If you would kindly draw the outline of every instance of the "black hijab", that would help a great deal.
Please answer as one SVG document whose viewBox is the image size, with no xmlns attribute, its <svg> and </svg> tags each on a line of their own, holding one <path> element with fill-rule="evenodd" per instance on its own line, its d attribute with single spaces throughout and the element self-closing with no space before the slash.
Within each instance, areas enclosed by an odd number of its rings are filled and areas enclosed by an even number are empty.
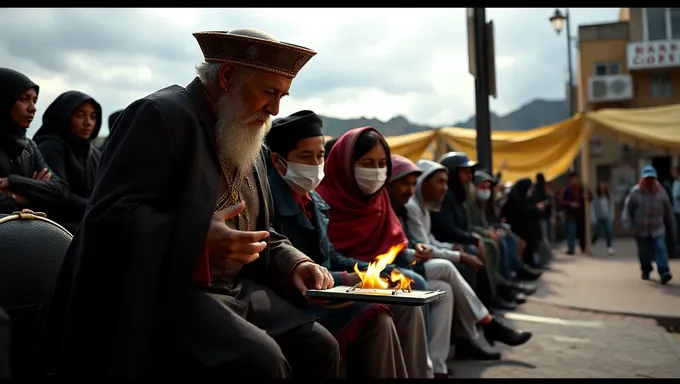
<svg viewBox="0 0 680 384">
<path fill-rule="evenodd" d="M 529 202 L 529 197 L 528 199 L 527 194 L 533 183 L 529 178 L 524 178 L 517 181 L 513 186 L 508 196 L 508 202 L 511 202 L 515 204 L 525 204 Z"/>
<path fill-rule="evenodd" d="M 71 149 L 76 153 L 83 155 L 87 155 L 91 149 L 92 143 L 98 136 L 102 123 L 102 110 L 100 104 L 95 101 L 92 97 L 84 93 L 77 91 L 68 91 L 57 97 L 48 107 L 43 115 L 43 124 L 34 136 L 34 140 L 39 143 L 49 137 L 55 139 L 66 142 Z M 94 106 L 97 116 L 95 126 L 91 135 L 87 140 L 78 137 L 71 132 L 70 119 L 74 111 L 85 102 L 90 102 Z"/>
<path fill-rule="evenodd" d="M 27 145 L 26 129 L 17 125 L 11 116 L 11 112 L 17 100 L 27 91 L 32 88 L 39 94 L 39 86 L 32 82 L 28 77 L 21 73 L 11 69 L 5 68 L 0 68 L 0 110 L 2 114 L 0 118 L 0 149 L 11 159 L 18 157 Z"/>
</svg>

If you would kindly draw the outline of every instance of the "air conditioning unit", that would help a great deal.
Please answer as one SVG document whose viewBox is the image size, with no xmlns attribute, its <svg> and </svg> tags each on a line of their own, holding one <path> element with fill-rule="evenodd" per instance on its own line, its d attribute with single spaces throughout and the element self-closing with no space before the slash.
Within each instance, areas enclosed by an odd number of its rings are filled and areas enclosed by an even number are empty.
<svg viewBox="0 0 680 384">
<path fill-rule="evenodd" d="M 633 90 L 632 77 L 629 75 L 600 75 L 598 76 L 590 76 L 588 83 L 588 100 L 591 102 L 605 102 L 631 100 L 633 97 Z"/>
</svg>

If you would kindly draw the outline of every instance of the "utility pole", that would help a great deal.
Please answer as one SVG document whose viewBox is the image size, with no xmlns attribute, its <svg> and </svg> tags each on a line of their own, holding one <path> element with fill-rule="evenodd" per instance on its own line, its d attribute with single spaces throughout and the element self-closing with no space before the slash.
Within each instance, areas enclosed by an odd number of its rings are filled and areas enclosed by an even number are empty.
<svg viewBox="0 0 680 384">
<path fill-rule="evenodd" d="M 469 49 L 470 61 L 470 70 L 475 78 L 475 97 L 476 113 L 475 118 L 477 159 L 481 168 L 493 172 L 491 130 L 489 99 L 490 93 L 492 88 L 495 97 L 495 67 L 493 59 L 492 44 L 493 35 L 489 36 L 489 30 L 493 31 L 491 24 L 487 26 L 485 8 L 468 8 L 468 44 L 473 44 L 473 49 Z"/>
</svg>

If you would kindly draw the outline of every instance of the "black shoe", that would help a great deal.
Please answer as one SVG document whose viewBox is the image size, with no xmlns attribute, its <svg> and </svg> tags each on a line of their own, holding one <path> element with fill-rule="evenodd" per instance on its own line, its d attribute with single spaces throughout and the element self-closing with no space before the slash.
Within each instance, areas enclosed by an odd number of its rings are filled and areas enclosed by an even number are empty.
<svg viewBox="0 0 680 384">
<path fill-rule="evenodd" d="M 672 279 L 672 275 L 668 272 L 661 276 L 661 284 L 665 285 L 666 284 Z"/>
<path fill-rule="evenodd" d="M 523 265 L 522 268 L 517 271 L 517 276 L 522 280 L 532 281 L 536 280 L 541 277 L 543 271 L 536 269 L 526 265 Z"/>
<path fill-rule="evenodd" d="M 537 290 L 537 286 L 533 284 L 529 283 L 521 282 L 513 282 L 513 288 L 517 291 L 525 295 L 530 295 L 534 294 Z"/>
<path fill-rule="evenodd" d="M 500 297 L 497 297 L 493 302 L 491 306 L 493 308 L 497 310 L 515 310 L 516 308 L 516 304 L 507 301 Z"/>
<path fill-rule="evenodd" d="M 643 272 L 641 276 L 642 280 L 649 280 L 650 278 L 650 273 L 645 273 Z"/>
<path fill-rule="evenodd" d="M 492 321 L 484 326 L 484 334 L 486 339 L 492 344 L 496 341 L 500 342 L 509 346 L 518 346 L 523 344 L 532 338 L 532 333 L 527 331 L 518 331 L 509 327 L 498 320 L 494 317 Z"/>
<path fill-rule="evenodd" d="M 501 354 L 497 352 L 485 351 L 484 349 L 467 339 L 460 338 L 455 340 L 455 360 L 481 360 L 485 361 L 496 360 L 500 360 Z"/>
<path fill-rule="evenodd" d="M 573 255 L 575 254 L 574 250 L 569 250 L 565 253 L 568 255 Z"/>
<path fill-rule="evenodd" d="M 526 295 L 525 295 L 522 293 L 517 293 L 514 298 L 514 302 L 519 305 L 526 303 L 527 299 Z"/>
</svg>

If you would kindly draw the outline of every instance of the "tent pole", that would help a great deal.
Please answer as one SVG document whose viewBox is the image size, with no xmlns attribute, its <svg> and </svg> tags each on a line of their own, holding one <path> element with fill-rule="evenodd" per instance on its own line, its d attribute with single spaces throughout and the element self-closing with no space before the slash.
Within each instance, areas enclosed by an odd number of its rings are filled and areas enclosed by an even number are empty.
<svg viewBox="0 0 680 384">
<path fill-rule="evenodd" d="M 585 195 L 590 189 L 590 185 L 589 178 L 590 174 L 589 170 L 590 166 L 590 139 L 593 127 L 592 121 L 588 119 L 586 123 L 586 132 L 585 136 L 582 140 L 580 153 L 581 155 L 580 163 L 581 169 L 579 170 L 581 174 L 581 179 Z M 586 248 L 585 250 L 587 255 L 592 257 L 591 240 L 592 234 L 590 208 L 590 202 L 588 198 L 584 198 L 585 226 L 585 242 Z"/>
</svg>

